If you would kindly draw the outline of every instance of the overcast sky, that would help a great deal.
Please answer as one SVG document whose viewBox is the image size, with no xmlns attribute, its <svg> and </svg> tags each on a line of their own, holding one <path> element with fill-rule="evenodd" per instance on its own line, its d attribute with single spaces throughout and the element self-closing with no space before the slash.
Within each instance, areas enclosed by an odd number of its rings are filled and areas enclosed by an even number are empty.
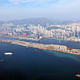
<svg viewBox="0 0 80 80">
<path fill-rule="evenodd" d="M 6 20 L 19 19 L 28 18 L 39 17 L 43 17 L 55 20 L 80 20 L 80 0 L 0 0 L 0 20 Z"/>
</svg>

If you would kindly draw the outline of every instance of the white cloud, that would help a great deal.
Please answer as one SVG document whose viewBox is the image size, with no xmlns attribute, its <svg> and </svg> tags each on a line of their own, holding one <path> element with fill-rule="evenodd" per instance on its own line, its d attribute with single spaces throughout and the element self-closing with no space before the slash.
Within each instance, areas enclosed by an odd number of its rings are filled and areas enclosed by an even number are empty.
<svg viewBox="0 0 80 80">
<path fill-rule="evenodd" d="M 54 2 L 59 0 L 9 0 L 9 2 L 11 2 L 13 4 L 17 4 L 28 3 L 32 3 L 36 5 L 43 4 L 45 5 L 47 3 L 48 4 L 50 2 Z"/>
<path fill-rule="evenodd" d="M 9 0 L 10 2 L 14 4 L 18 4 L 25 3 L 34 2 L 36 0 Z"/>
</svg>

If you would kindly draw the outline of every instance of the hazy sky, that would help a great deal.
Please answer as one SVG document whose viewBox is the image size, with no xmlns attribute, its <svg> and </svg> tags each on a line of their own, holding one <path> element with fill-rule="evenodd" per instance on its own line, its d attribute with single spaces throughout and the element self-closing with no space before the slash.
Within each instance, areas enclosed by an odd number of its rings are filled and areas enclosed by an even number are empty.
<svg viewBox="0 0 80 80">
<path fill-rule="evenodd" d="M 0 20 L 20 19 L 27 18 L 38 17 L 42 17 L 49 18 L 55 20 L 80 20 L 80 0 L 0 0 Z"/>
</svg>

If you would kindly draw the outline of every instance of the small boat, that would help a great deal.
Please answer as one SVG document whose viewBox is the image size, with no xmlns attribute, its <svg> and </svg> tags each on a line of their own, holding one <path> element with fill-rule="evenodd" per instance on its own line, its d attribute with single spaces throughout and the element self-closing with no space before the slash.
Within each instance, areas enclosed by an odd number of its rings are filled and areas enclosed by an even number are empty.
<svg viewBox="0 0 80 80">
<path fill-rule="evenodd" d="M 80 78 L 80 74 L 76 74 L 75 76 Z"/>
<path fill-rule="evenodd" d="M 11 52 L 7 52 L 3 54 L 8 55 L 10 56 L 14 54 Z"/>
</svg>

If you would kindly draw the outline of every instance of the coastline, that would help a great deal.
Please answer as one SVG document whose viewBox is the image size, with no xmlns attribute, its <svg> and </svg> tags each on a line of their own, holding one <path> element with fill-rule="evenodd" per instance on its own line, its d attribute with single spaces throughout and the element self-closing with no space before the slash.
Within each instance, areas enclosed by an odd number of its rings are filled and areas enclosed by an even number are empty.
<svg viewBox="0 0 80 80">
<path fill-rule="evenodd" d="M 80 49 L 78 49 L 68 48 L 67 46 L 63 45 L 49 44 L 42 44 L 29 42 L 17 40 L 12 40 L 4 39 L 0 39 L 0 42 L 3 42 L 11 44 L 21 45 L 22 46 L 35 48 L 47 50 L 51 51 L 55 51 L 60 52 L 72 54 L 80 55 Z"/>
</svg>

